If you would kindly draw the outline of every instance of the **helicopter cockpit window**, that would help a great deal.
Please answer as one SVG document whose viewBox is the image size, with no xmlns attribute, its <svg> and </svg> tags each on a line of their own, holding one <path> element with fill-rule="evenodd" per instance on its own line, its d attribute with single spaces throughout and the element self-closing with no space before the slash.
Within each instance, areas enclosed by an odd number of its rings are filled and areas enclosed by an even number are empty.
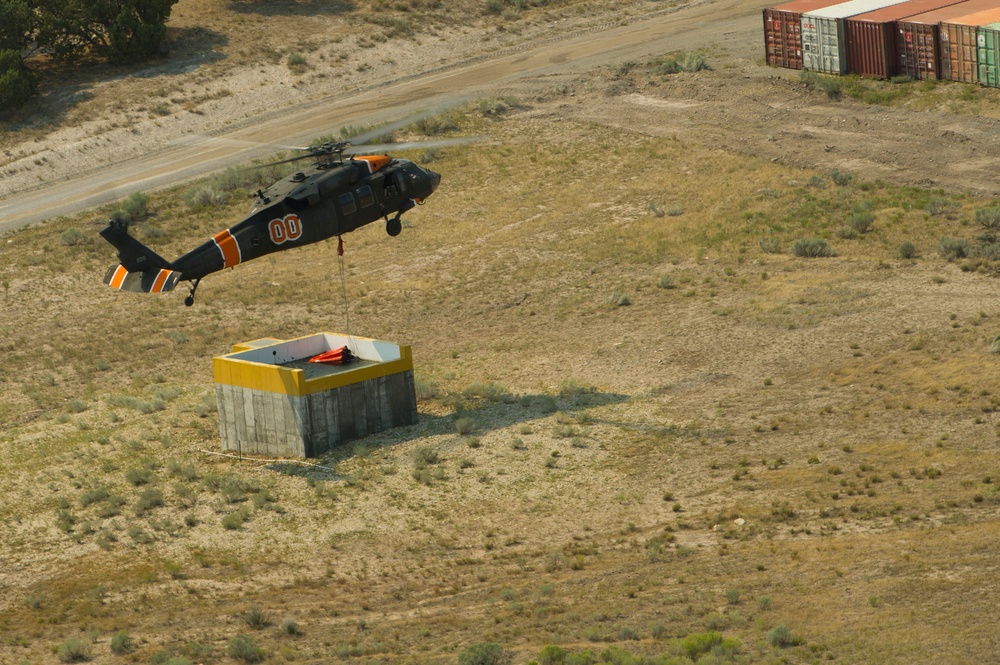
<svg viewBox="0 0 1000 665">
<path fill-rule="evenodd" d="M 358 209 L 352 193 L 350 191 L 339 196 L 338 200 L 343 214 L 348 215 L 353 213 Z"/>
<path fill-rule="evenodd" d="M 404 175 L 402 171 L 396 171 L 393 175 L 394 180 L 397 188 L 400 193 L 406 193 L 407 189 L 406 181 Z"/>
<path fill-rule="evenodd" d="M 366 207 L 374 204 L 375 200 L 371 187 L 366 185 L 359 188 L 357 191 L 359 202 L 361 207 Z"/>
</svg>

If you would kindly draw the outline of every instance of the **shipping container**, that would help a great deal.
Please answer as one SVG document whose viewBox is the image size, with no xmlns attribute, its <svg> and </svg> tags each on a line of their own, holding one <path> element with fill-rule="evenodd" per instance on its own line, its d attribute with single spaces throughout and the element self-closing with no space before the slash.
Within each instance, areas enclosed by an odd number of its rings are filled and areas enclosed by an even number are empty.
<svg viewBox="0 0 1000 665">
<path fill-rule="evenodd" d="M 946 6 L 957 4 L 961 0 L 908 0 L 902 3 L 851 17 L 845 20 L 845 35 L 847 46 L 848 71 L 860 75 L 887 79 L 896 75 L 898 68 L 895 42 L 896 22 L 902 19 Z"/>
<path fill-rule="evenodd" d="M 802 69 L 801 17 L 804 12 L 813 11 L 836 3 L 841 0 L 794 0 L 783 4 L 763 10 L 763 17 L 767 65 L 794 69 Z"/>
<path fill-rule="evenodd" d="M 967 0 L 957 4 L 898 20 L 896 26 L 897 73 L 919 80 L 930 78 L 941 78 L 940 45 L 940 23 L 1000 5 L 1000 0 Z"/>
<path fill-rule="evenodd" d="M 982 26 L 977 29 L 977 55 L 979 83 L 992 87 L 1000 87 L 1000 37 L 1000 22 Z"/>
<path fill-rule="evenodd" d="M 836 3 L 840 0 L 794 0 L 783 4 L 763 10 L 763 17 L 767 65 L 802 70 L 801 16 L 804 12 L 816 10 Z"/>
<path fill-rule="evenodd" d="M 907 0 L 852 0 L 835 5 L 804 13 L 801 20 L 803 68 L 833 74 L 847 74 L 847 62 L 845 32 L 845 19 L 906 1 Z"/>
<path fill-rule="evenodd" d="M 979 83 L 978 51 L 979 47 L 978 30 L 980 26 L 986 26 L 1000 21 L 1000 5 L 995 7 L 942 22 L 939 29 L 940 41 L 941 77 L 950 80 L 968 83 Z"/>
</svg>

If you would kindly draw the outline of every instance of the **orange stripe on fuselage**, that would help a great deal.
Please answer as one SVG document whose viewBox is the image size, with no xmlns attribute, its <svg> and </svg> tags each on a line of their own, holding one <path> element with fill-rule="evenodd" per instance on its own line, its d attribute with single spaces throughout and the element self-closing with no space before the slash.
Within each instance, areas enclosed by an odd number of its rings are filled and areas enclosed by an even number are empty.
<svg viewBox="0 0 1000 665">
<path fill-rule="evenodd" d="M 368 166 L 370 173 L 373 173 L 386 166 L 391 161 L 391 157 L 383 155 L 379 155 L 377 156 L 355 156 L 354 159 L 366 162 Z"/>
<path fill-rule="evenodd" d="M 119 265 L 114 274 L 110 283 L 113 288 L 120 289 L 124 280 L 128 276 L 128 271 L 121 265 Z"/>
<path fill-rule="evenodd" d="M 171 274 L 171 270 L 161 269 L 155 279 L 150 292 L 155 293 L 160 293 L 165 283 Z"/>
<path fill-rule="evenodd" d="M 241 261 L 241 253 L 237 242 L 228 229 L 227 229 L 213 236 L 213 239 L 221 251 L 224 261 L 224 267 L 229 268 L 239 264 Z"/>
</svg>

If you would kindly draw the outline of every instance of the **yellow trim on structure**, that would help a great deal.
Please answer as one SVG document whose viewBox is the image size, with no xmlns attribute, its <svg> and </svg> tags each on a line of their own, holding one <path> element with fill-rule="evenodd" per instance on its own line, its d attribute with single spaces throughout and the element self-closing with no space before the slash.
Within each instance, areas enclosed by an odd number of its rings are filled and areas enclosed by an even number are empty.
<svg viewBox="0 0 1000 665">
<path fill-rule="evenodd" d="M 342 371 L 334 374 L 306 380 L 304 370 L 234 358 L 229 355 L 214 357 L 213 362 L 214 383 L 294 396 L 304 396 L 390 375 L 413 370 L 411 346 L 398 346 L 400 359 Z M 286 342 L 269 338 L 233 345 L 233 354 Z"/>
</svg>

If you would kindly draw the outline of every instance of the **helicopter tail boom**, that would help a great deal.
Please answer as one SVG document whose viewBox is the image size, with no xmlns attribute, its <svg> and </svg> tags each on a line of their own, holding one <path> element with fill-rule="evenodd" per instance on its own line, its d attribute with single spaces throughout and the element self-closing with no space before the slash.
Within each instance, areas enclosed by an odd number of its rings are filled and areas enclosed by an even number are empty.
<svg viewBox="0 0 1000 665">
<path fill-rule="evenodd" d="M 127 291 L 160 293 L 172 290 L 181 278 L 181 272 L 172 269 L 171 264 L 127 233 L 127 225 L 120 222 L 111 221 L 99 234 L 117 249 L 120 265 L 109 268 L 103 281 L 114 288 Z"/>
<path fill-rule="evenodd" d="M 158 293 L 172 291 L 182 276 L 180 272 L 168 269 L 155 269 L 137 272 L 130 272 L 122 265 L 109 267 L 104 279 L 104 283 L 120 290 L 135 292 Z"/>
</svg>

